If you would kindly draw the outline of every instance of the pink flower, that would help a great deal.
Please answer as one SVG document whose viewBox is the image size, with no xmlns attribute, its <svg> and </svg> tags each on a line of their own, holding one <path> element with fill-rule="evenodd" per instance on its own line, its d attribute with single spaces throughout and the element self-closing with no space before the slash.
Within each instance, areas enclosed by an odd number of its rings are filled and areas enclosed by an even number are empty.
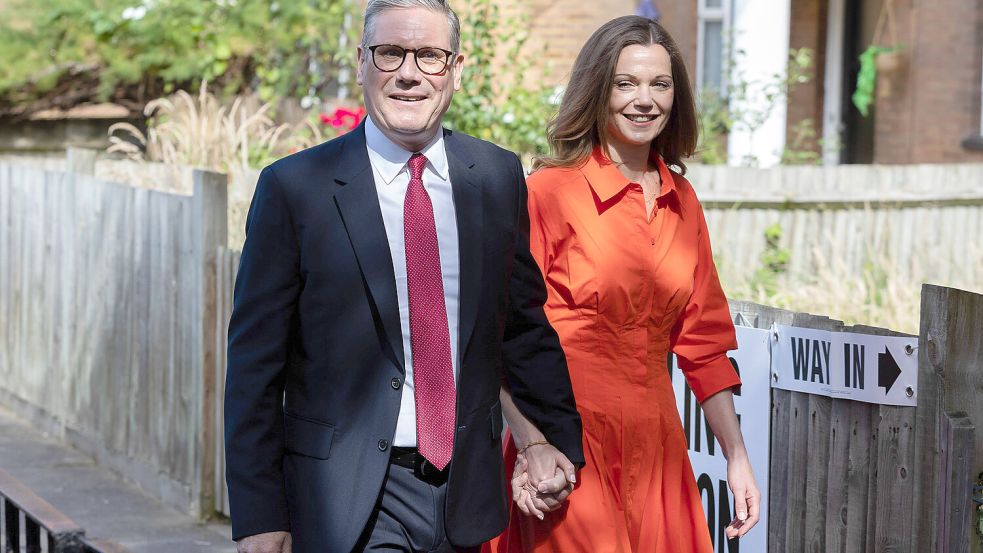
<svg viewBox="0 0 983 553">
<path fill-rule="evenodd" d="M 329 125 L 337 131 L 339 135 L 343 134 L 354 129 L 360 124 L 366 113 L 364 107 L 358 107 L 357 110 L 351 110 L 344 108 L 336 108 L 332 114 L 324 113 L 320 114 L 320 119 L 323 124 Z"/>
</svg>

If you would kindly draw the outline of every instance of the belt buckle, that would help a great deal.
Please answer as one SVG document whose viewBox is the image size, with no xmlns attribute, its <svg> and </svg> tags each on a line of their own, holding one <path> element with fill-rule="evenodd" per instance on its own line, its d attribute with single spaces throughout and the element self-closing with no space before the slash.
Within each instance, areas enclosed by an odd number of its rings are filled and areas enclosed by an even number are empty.
<svg viewBox="0 0 983 553">
<path fill-rule="evenodd" d="M 442 485 L 447 479 L 446 469 L 441 471 L 421 454 L 417 453 L 417 457 L 414 469 L 415 475 L 420 479 L 432 485 L 437 486 Z"/>
<path fill-rule="evenodd" d="M 417 461 L 416 466 L 416 471 L 420 477 L 426 478 L 431 477 L 437 472 L 435 467 L 421 454 L 417 453 L 416 457 Z"/>
</svg>

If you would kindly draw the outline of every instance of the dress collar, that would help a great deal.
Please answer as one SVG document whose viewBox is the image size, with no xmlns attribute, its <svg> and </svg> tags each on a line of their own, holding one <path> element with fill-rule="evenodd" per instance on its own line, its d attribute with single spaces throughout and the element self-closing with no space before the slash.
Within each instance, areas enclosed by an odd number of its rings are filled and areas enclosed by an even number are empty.
<svg viewBox="0 0 983 553">
<path fill-rule="evenodd" d="M 601 147 L 596 146 L 586 161 L 581 165 L 580 170 L 597 196 L 602 202 L 606 202 L 634 183 L 624 176 L 613 162 L 605 156 Z M 661 156 L 653 152 L 650 159 L 657 164 L 660 175 L 661 185 L 660 198 L 676 191 L 674 175 L 668 168 Z"/>
</svg>

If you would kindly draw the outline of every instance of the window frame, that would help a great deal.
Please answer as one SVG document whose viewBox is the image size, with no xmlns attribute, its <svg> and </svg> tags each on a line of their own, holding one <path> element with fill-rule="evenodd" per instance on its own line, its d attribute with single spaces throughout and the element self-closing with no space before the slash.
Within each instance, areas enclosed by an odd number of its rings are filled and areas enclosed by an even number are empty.
<svg viewBox="0 0 983 553">
<path fill-rule="evenodd" d="M 722 97 L 726 98 L 729 61 L 728 56 L 727 35 L 731 27 L 731 10 L 733 0 L 719 0 L 721 7 L 714 7 L 708 6 L 709 0 L 697 0 L 697 9 L 698 31 L 697 35 L 696 86 L 698 94 L 703 92 L 706 71 L 705 62 L 705 30 L 708 23 L 720 23 L 722 35 L 721 40 L 722 50 L 720 54 L 721 59 L 720 92 Z"/>
</svg>

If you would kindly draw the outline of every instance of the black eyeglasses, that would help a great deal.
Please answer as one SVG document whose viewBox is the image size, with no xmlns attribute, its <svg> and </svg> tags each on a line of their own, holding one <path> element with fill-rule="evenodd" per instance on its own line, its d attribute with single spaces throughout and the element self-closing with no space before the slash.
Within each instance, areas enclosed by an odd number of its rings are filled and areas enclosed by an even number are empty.
<svg viewBox="0 0 983 553">
<path fill-rule="evenodd" d="M 435 47 L 425 47 L 414 49 L 404 48 L 397 45 L 382 44 L 366 47 L 372 54 L 373 63 L 381 72 L 395 72 L 403 65 L 407 53 L 413 53 L 416 64 L 420 71 L 428 75 L 438 75 L 445 71 L 454 52 Z"/>
</svg>

